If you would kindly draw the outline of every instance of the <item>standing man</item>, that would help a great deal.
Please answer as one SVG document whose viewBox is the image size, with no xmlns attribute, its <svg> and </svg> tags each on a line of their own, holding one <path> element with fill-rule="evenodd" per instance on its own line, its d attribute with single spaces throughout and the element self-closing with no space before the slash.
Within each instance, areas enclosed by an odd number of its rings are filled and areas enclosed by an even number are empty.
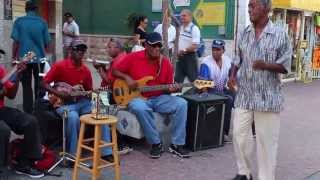
<svg viewBox="0 0 320 180">
<path fill-rule="evenodd" d="M 32 1 L 26 1 L 25 11 L 27 15 L 19 18 L 14 22 L 13 29 L 11 35 L 12 40 L 13 38 L 12 57 L 13 62 L 23 57 L 27 52 L 32 51 L 36 54 L 37 60 L 29 63 L 26 70 L 22 74 L 21 78 L 21 82 L 23 87 L 23 108 L 24 112 L 31 113 L 33 112 L 33 98 L 37 99 L 39 96 L 39 86 L 40 80 L 39 75 L 40 69 L 42 69 L 45 63 L 40 63 L 40 58 L 45 58 L 45 49 L 48 45 L 50 41 L 50 36 L 48 32 L 48 26 L 46 22 L 41 18 L 36 15 L 37 7 Z M 32 73 L 34 78 L 34 97 L 33 94 L 31 85 L 32 83 Z"/>
<path fill-rule="evenodd" d="M 83 58 L 86 52 L 87 47 L 82 40 L 74 40 L 71 44 L 71 54 L 69 58 L 65 59 L 54 64 L 50 70 L 44 78 L 43 86 L 48 92 L 53 94 L 63 99 L 65 103 L 61 106 L 56 109 L 56 112 L 61 116 L 63 116 L 65 110 L 67 110 L 67 118 L 66 123 L 67 133 L 66 131 L 67 139 L 67 150 L 71 155 L 75 155 L 76 153 L 78 138 L 78 134 L 80 126 L 80 120 L 79 118 L 81 115 L 91 113 L 91 99 L 87 97 L 80 97 L 72 98 L 70 94 L 64 91 L 60 91 L 50 86 L 50 83 L 55 82 L 53 83 L 63 82 L 68 84 L 72 86 L 81 86 L 85 91 L 89 91 L 93 89 L 91 72 L 87 66 L 83 64 Z M 103 126 L 102 131 L 102 139 L 107 142 L 110 142 L 110 135 L 108 126 Z M 111 160 L 111 148 L 102 148 L 102 155 L 105 160 Z"/>
<path fill-rule="evenodd" d="M 0 82 L 0 180 L 1 178 L 1 171 L 4 170 L 7 164 L 8 152 L 8 147 L 10 136 L 10 132 L 13 131 L 17 134 L 24 136 L 21 147 L 22 155 L 18 160 L 18 164 L 15 168 L 16 173 L 26 175 L 32 178 L 39 178 L 44 176 L 43 173 L 33 168 L 34 162 L 42 158 L 41 150 L 40 137 L 39 127 L 36 119 L 32 115 L 22 112 L 17 109 L 6 107 L 4 104 L 5 97 L 10 99 L 14 99 L 18 90 L 19 84 L 19 78 L 21 74 L 26 68 L 26 64 L 24 62 L 17 64 L 17 74 L 13 76 L 8 80 L 4 82 Z M 4 67 L 0 66 L 0 79 L 4 78 L 6 74 Z M 0 50 L 0 54 L 5 52 Z"/>
<path fill-rule="evenodd" d="M 69 12 L 68 12 L 64 14 L 65 22 L 63 26 L 63 48 L 64 58 L 66 58 L 69 54 L 69 48 L 73 40 L 78 38 L 80 34 L 79 31 L 79 27 L 77 23 L 75 21 L 73 15 Z"/>
<path fill-rule="evenodd" d="M 185 145 L 187 115 L 187 102 L 180 97 L 170 95 L 170 92 L 174 92 L 178 90 L 172 87 L 167 91 L 156 91 L 143 93 L 144 98 L 138 97 L 131 100 L 128 105 L 129 111 L 136 115 L 147 140 L 152 146 L 150 153 L 150 158 L 159 158 L 163 152 L 163 148 L 159 132 L 156 130 L 155 121 L 152 111 L 167 114 L 168 114 L 171 120 L 172 125 L 171 132 L 171 144 L 168 151 L 180 157 L 185 158 L 191 157 L 183 148 L 184 143 Z M 146 37 L 145 50 L 132 53 L 128 55 L 117 65 L 113 71 L 114 75 L 125 80 L 131 89 L 136 89 L 138 85 L 136 81 L 147 76 L 151 76 L 155 79 L 148 81 L 146 85 L 154 85 L 169 84 L 173 83 L 173 68 L 169 60 L 161 55 L 162 39 L 160 33 L 153 32 Z"/>
<path fill-rule="evenodd" d="M 226 88 L 229 77 L 229 73 L 231 69 L 232 61 L 228 56 L 224 55 L 225 49 L 225 42 L 222 40 L 213 40 L 212 47 L 212 54 L 204 58 L 200 66 L 200 70 L 199 74 L 200 78 L 201 78 L 215 82 L 215 87 L 207 89 L 209 93 L 217 94 L 223 96 L 227 98 L 226 105 L 224 125 L 224 142 L 231 142 L 229 135 L 230 124 L 231 118 L 231 114 L 233 106 L 234 98 L 234 93 Z"/>
<path fill-rule="evenodd" d="M 235 102 L 235 109 L 233 129 L 233 140 L 238 169 L 238 175 L 232 180 L 251 180 L 250 160 L 249 153 L 253 150 L 252 145 L 249 141 L 252 140 L 252 135 L 251 126 L 253 121 L 255 122 L 258 166 L 258 180 L 275 180 L 275 172 L 280 124 L 280 113 L 283 109 L 283 98 L 281 88 L 281 74 L 289 73 L 292 54 L 292 50 L 288 36 L 286 32 L 272 23 L 268 16 L 271 9 L 271 0 L 250 0 L 248 5 L 250 18 L 252 24 L 247 27 L 241 35 L 237 47 L 237 54 L 235 64 L 233 68 L 229 83 L 230 87 L 237 87 L 238 90 Z M 235 79 L 238 71 L 238 81 Z"/>
<path fill-rule="evenodd" d="M 189 9 L 185 9 L 181 11 L 180 17 L 182 25 L 182 26 L 179 38 L 179 56 L 176 67 L 175 76 L 175 81 L 181 83 L 184 81 L 185 77 L 188 77 L 189 81 L 192 82 L 197 79 L 198 72 L 198 68 L 196 51 L 200 43 L 200 38 L 201 36 L 199 28 L 192 22 L 192 13 Z"/>
</svg>

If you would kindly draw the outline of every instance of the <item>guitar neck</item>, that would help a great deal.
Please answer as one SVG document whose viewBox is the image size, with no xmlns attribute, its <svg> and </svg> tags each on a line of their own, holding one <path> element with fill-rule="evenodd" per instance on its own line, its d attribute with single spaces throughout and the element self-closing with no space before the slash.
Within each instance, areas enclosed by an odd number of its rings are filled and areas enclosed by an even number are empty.
<svg viewBox="0 0 320 180">
<path fill-rule="evenodd" d="M 148 92 L 155 91 L 166 90 L 172 87 L 189 87 L 193 86 L 193 83 L 191 82 L 189 83 L 180 83 L 170 84 L 162 85 L 148 86 L 144 86 L 139 88 L 140 92 Z"/>
</svg>

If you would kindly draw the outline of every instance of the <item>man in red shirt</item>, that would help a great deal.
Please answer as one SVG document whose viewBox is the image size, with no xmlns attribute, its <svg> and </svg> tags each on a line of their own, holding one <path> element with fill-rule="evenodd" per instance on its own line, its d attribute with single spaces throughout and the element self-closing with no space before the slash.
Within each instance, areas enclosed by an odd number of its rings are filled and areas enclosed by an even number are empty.
<svg viewBox="0 0 320 180">
<path fill-rule="evenodd" d="M 42 158 L 41 150 L 40 137 L 39 127 L 36 119 L 32 116 L 26 113 L 22 112 L 17 109 L 12 108 L 4 106 L 4 98 L 7 97 L 10 99 L 14 99 L 16 95 L 18 89 L 19 83 L 19 78 L 21 74 L 26 68 L 26 63 L 22 62 L 17 65 L 17 74 L 12 75 L 9 80 L 3 82 L 3 78 L 5 77 L 6 73 L 4 67 L 0 66 L 0 132 L 0 171 L 4 170 L 7 162 L 8 152 L 7 153 L 10 134 L 10 132 L 13 131 L 17 134 L 24 136 L 21 147 L 22 153 L 21 157 L 18 160 L 18 164 L 15 168 L 16 173 L 26 175 L 32 178 L 39 178 L 44 176 L 43 173 L 33 168 L 34 161 L 38 160 Z M 0 53 L 4 53 L 1 49 Z M 0 174 L 1 177 L 1 171 Z"/>
<path fill-rule="evenodd" d="M 83 41 L 79 40 L 74 40 L 71 44 L 71 56 L 68 58 L 58 62 L 52 66 L 50 70 L 44 78 L 43 86 L 48 92 L 53 94 L 63 99 L 65 102 L 63 106 L 57 108 L 56 111 L 60 116 L 63 116 L 65 110 L 67 110 L 67 121 L 66 125 L 67 133 L 66 131 L 67 139 L 67 150 L 70 154 L 75 155 L 77 150 L 78 134 L 80 126 L 80 122 L 79 118 L 81 115 L 90 113 L 92 107 L 91 100 L 87 97 L 79 97 L 74 101 L 68 92 L 58 90 L 50 86 L 50 83 L 55 82 L 53 83 L 63 82 L 73 86 L 79 85 L 83 87 L 85 91 L 89 91 L 93 89 L 92 84 L 92 78 L 91 73 L 89 69 L 82 61 L 87 48 Z M 110 141 L 110 135 L 108 126 L 103 126 L 102 133 L 102 139 L 108 142 Z M 112 153 L 110 148 L 102 148 L 102 157 L 106 160 L 111 160 L 111 153 Z"/>
<path fill-rule="evenodd" d="M 143 93 L 143 96 L 147 99 L 137 98 L 133 99 L 129 104 L 129 110 L 136 115 L 143 130 L 147 140 L 152 146 L 150 153 L 150 158 L 159 158 L 164 150 L 161 142 L 159 133 L 156 128 L 152 111 L 171 115 L 170 116 L 172 125 L 171 140 L 172 143 L 169 148 L 169 152 L 170 152 L 184 158 L 190 157 L 187 151 L 182 148 L 185 143 L 186 130 L 187 110 L 187 102 L 183 99 L 179 97 L 169 95 L 169 93 L 178 90 L 175 88 L 170 88 L 168 92 L 162 91 L 158 91 Z M 169 60 L 161 55 L 162 39 L 159 33 L 154 32 L 149 34 L 147 37 L 145 45 L 145 50 L 132 53 L 127 55 L 115 68 L 113 72 L 114 75 L 127 81 L 128 84 L 131 89 L 137 88 L 137 80 L 147 76 L 153 76 L 154 80 L 149 81 L 146 85 L 152 85 L 169 84 L 173 83 L 173 68 Z"/>
</svg>

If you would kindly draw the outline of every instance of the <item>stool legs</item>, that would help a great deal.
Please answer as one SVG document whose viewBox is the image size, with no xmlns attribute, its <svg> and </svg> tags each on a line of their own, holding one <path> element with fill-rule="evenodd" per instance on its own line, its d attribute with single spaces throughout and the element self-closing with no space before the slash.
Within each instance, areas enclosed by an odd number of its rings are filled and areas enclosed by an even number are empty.
<svg viewBox="0 0 320 180">
<path fill-rule="evenodd" d="M 97 125 L 95 127 L 94 144 L 93 161 L 93 173 L 92 180 L 97 180 L 99 176 L 99 170 L 98 168 L 100 164 L 100 153 L 101 155 L 100 151 L 101 151 L 99 147 L 101 139 L 101 127 Z"/>
<path fill-rule="evenodd" d="M 118 148 L 117 139 L 116 128 L 116 124 L 112 124 L 111 126 L 112 136 L 112 144 L 113 142 L 112 148 L 114 161 L 115 165 L 114 164 L 115 174 L 115 178 L 116 180 L 120 180 L 120 172 L 119 157 Z"/>
<path fill-rule="evenodd" d="M 76 160 L 74 165 L 73 178 L 71 179 L 76 180 L 78 179 L 79 170 L 78 167 L 80 163 L 81 153 L 82 155 L 82 150 L 81 146 L 84 138 L 85 124 L 81 123 L 80 129 L 79 138 L 77 146 L 77 149 Z"/>
</svg>

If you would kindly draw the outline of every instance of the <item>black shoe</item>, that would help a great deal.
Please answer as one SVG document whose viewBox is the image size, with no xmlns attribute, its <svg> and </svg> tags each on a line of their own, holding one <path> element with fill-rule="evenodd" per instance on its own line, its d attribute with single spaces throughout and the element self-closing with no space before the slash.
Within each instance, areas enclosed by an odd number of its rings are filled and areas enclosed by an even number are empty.
<svg viewBox="0 0 320 180">
<path fill-rule="evenodd" d="M 30 166 L 26 166 L 22 167 L 16 167 L 15 171 L 17 174 L 29 176 L 31 178 L 40 178 L 44 176 L 44 173 L 38 170 L 33 168 Z"/>
<path fill-rule="evenodd" d="M 124 155 L 129 153 L 133 151 L 133 148 L 129 147 L 131 146 L 123 145 L 119 145 L 119 153 L 120 155 Z"/>
<path fill-rule="evenodd" d="M 246 175 L 241 175 L 237 174 L 235 178 L 231 179 L 234 180 L 252 180 L 252 176 L 250 174 L 250 179 L 248 179 Z"/>
<path fill-rule="evenodd" d="M 102 156 L 101 158 L 106 161 L 111 162 L 109 163 L 114 163 L 114 159 L 112 154 L 110 155 Z"/>
<path fill-rule="evenodd" d="M 169 150 L 169 152 L 178 156 L 182 158 L 190 158 L 191 156 L 188 151 L 183 148 L 183 145 L 172 145 L 174 144 L 170 145 Z"/>
<path fill-rule="evenodd" d="M 155 159 L 156 159 L 160 158 L 162 153 L 164 152 L 163 147 L 164 146 L 160 143 L 158 144 L 153 144 L 151 149 L 150 152 L 150 158 Z"/>
</svg>

